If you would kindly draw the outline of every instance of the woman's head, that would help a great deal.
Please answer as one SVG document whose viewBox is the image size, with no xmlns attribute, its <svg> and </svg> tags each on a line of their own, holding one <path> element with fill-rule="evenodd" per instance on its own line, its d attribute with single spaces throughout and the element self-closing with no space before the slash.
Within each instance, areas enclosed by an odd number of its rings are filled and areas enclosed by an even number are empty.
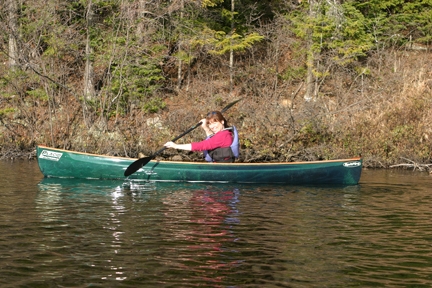
<svg viewBox="0 0 432 288">
<path fill-rule="evenodd" d="M 206 120 L 209 126 L 212 130 L 212 126 L 218 126 L 219 122 L 221 125 L 221 130 L 225 128 L 228 128 L 228 124 L 227 121 L 222 114 L 218 111 L 213 111 L 207 114 Z M 220 131 L 214 131 L 212 131 L 215 132 L 215 133 Z"/>
</svg>

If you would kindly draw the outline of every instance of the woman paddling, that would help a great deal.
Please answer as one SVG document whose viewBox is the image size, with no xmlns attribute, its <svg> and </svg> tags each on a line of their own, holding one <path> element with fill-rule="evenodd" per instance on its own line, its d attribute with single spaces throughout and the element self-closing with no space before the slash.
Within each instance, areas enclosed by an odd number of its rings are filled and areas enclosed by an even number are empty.
<svg viewBox="0 0 432 288">
<path fill-rule="evenodd" d="M 213 111 L 208 114 L 207 117 L 201 120 L 201 126 L 204 130 L 208 138 L 200 142 L 194 142 L 187 144 L 177 144 L 171 141 L 166 143 L 164 147 L 171 148 L 190 151 L 203 151 L 205 158 L 208 162 L 234 162 L 239 155 L 239 149 L 238 132 L 234 126 L 230 127 L 228 126 L 227 121 L 219 111 Z"/>
</svg>

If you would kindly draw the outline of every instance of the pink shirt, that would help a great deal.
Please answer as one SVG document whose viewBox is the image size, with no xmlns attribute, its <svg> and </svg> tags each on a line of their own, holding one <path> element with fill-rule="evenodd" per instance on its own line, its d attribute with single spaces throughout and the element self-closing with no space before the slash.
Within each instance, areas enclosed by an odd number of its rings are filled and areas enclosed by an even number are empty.
<svg viewBox="0 0 432 288">
<path fill-rule="evenodd" d="M 193 142 L 191 143 L 192 147 L 192 151 L 199 151 L 210 150 L 218 148 L 230 147 L 233 141 L 233 136 L 230 130 L 222 130 L 210 138 L 199 142 Z"/>
</svg>

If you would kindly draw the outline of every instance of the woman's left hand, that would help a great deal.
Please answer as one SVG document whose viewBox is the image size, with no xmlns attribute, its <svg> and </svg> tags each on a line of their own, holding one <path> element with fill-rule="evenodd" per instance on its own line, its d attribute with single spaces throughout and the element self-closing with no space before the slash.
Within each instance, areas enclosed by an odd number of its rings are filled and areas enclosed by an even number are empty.
<svg viewBox="0 0 432 288">
<path fill-rule="evenodd" d="M 211 130 L 209 129 L 207 119 L 205 118 L 200 121 L 202 123 L 201 126 L 204 130 L 207 136 L 208 136 L 212 134 L 213 134 Z"/>
<path fill-rule="evenodd" d="M 207 128 L 208 126 L 207 120 L 208 119 L 204 118 L 200 120 L 201 124 L 201 125 L 203 128 Z"/>
</svg>

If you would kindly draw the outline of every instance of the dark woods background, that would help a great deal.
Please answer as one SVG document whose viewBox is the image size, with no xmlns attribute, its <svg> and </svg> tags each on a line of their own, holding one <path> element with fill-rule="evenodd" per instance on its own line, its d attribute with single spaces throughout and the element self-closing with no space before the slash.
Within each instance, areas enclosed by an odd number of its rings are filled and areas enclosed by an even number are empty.
<svg viewBox="0 0 432 288">
<path fill-rule="evenodd" d="M 148 155 L 161 148 L 163 144 L 189 128 L 210 111 L 219 109 L 239 98 L 244 98 L 225 114 L 230 123 L 238 127 L 241 139 L 241 161 L 288 161 L 330 159 L 363 155 L 366 166 L 385 167 L 402 162 L 417 163 L 432 163 L 432 67 L 430 50 L 432 31 L 432 1 L 337 1 L 320 0 L 298 1 L 207 0 L 198 1 L 186 0 L 163 1 L 159 0 L 111 0 L 49 1 L 1 0 L 0 29 L 0 153 L 2 158 L 33 158 L 35 145 L 41 144 L 87 152 L 136 157 L 140 152 Z M 161 155 L 167 159 L 178 153 L 186 160 L 199 160 L 200 154 L 170 151 Z M 177 142 L 181 143 L 202 140 L 204 134 L 197 129 Z"/>
</svg>

